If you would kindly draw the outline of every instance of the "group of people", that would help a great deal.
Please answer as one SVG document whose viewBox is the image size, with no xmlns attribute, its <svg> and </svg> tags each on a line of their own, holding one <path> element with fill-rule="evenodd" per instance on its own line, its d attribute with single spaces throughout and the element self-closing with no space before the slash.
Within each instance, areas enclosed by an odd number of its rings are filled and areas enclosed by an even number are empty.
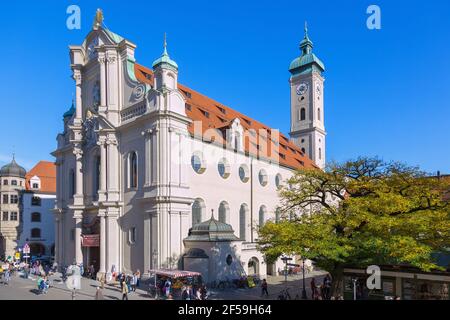
<svg viewBox="0 0 450 320">
<path fill-rule="evenodd" d="M 136 272 L 130 275 L 127 275 L 123 272 L 117 275 L 117 279 L 119 282 L 122 294 L 122 300 L 128 300 L 128 294 L 131 292 L 135 292 L 137 287 L 139 287 L 140 282 L 141 274 L 139 270 L 136 271 Z"/>
<path fill-rule="evenodd" d="M 175 286 L 172 282 L 173 279 L 167 278 L 165 279 L 160 279 L 156 284 L 156 288 L 159 292 L 158 296 L 164 299 L 170 300 L 174 300 L 174 295 L 175 297 L 174 291 L 178 288 L 181 289 L 179 293 L 181 300 L 207 300 L 208 294 L 207 290 L 206 285 L 203 284 L 199 285 L 191 284 L 186 281 L 185 283 L 182 283 L 180 288 L 179 287 L 178 282 L 181 280 L 177 280 L 177 284 Z"/>
<path fill-rule="evenodd" d="M 331 290 L 332 282 L 330 277 L 328 274 L 324 277 L 322 285 L 321 283 L 319 286 L 316 282 L 315 278 L 312 278 L 310 285 L 311 289 L 311 296 L 312 300 L 330 300 L 332 299 L 331 294 Z"/>
</svg>

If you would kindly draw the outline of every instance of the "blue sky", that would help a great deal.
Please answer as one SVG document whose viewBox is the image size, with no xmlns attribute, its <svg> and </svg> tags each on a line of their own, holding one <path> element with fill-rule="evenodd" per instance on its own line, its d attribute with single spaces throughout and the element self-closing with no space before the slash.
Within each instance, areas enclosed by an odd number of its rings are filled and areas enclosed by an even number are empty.
<svg viewBox="0 0 450 320">
<path fill-rule="evenodd" d="M 289 132 L 289 64 L 299 53 L 298 45 L 303 36 L 303 21 L 308 20 L 310 37 L 315 44 L 314 51 L 326 64 L 325 110 L 328 160 L 342 161 L 362 155 L 378 156 L 388 160 L 399 160 L 431 172 L 440 171 L 450 173 L 450 18 L 450 2 L 445 0 L 423 1 L 342 0 L 338 1 L 234 1 L 131 1 L 126 7 L 123 1 L 61 1 L 9 1 L 1 4 L 0 27 L 2 39 L 0 83 L 0 164 L 8 162 L 14 149 L 18 161 L 29 170 L 40 159 L 52 160 L 50 153 L 56 146 L 56 134 L 62 130 L 62 114 L 70 107 L 74 86 L 69 65 L 68 45 L 81 43 L 91 27 L 96 8 L 103 8 L 106 27 L 137 44 L 136 57 L 140 63 L 148 66 L 161 54 L 163 33 L 168 33 L 169 52 L 180 66 L 179 81 L 186 85 L 285 133 Z M 71 3 L 81 7 L 82 30 L 68 30 L 66 26 L 66 9 Z M 373 31 L 366 28 L 366 9 L 372 3 L 381 7 L 382 29 Z"/>
</svg>

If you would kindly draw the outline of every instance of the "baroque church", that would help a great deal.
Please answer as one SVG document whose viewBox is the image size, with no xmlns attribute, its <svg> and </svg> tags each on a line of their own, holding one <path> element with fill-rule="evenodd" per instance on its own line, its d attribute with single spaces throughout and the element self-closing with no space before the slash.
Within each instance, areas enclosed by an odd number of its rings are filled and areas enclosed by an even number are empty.
<svg viewBox="0 0 450 320">
<path fill-rule="evenodd" d="M 299 168 L 323 168 L 325 164 L 325 141 L 323 87 L 325 66 L 312 51 L 313 45 L 305 27 L 305 35 L 300 44 L 300 54 L 290 63 L 291 121 L 290 138 L 269 127 L 178 82 L 179 66 L 169 55 L 165 39 L 162 55 L 148 68 L 138 63 L 135 58 L 136 45 L 103 26 L 103 15 L 99 9 L 92 29 L 81 45 L 70 46 L 71 67 L 76 88 L 75 101 L 64 115 L 64 131 L 57 136 L 57 148 L 54 152 L 57 168 L 57 198 L 55 210 L 55 259 L 62 266 L 75 262 L 93 265 L 100 274 L 109 274 L 112 270 L 128 272 L 139 269 L 145 274 L 148 270 L 161 268 L 199 270 L 210 280 L 232 274 L 273 274 L 284 265 L 282 261 L 266 265 L 263 255 L 257 250 L 258 228 L 267 221 L 280 219 L 278 189 Z"/>
</svg>

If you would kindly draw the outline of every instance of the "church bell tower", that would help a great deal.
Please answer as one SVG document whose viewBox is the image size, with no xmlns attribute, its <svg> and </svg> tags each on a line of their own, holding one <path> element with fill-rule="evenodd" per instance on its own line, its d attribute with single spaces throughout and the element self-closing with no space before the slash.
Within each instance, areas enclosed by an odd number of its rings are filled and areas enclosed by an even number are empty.
<svg viewBox="0 0 450 320">
<path fill-rule="evenodd" d="M 308 30 L 305 22 L 305 35 L 300 44 L 301 55 L 291 62 L 289 70 L 291 74 L 290 80 L 291 96 L 291 123 L 290 136 L 294 143 L 311 159 L 322 169 L 325 167 L 325 140 L 326 134 L 324 124 L 324 81 L 323 74 L 325 67 L 322 61 L 312 52 L 313 44 L 308 35 Z"/>
</svg>

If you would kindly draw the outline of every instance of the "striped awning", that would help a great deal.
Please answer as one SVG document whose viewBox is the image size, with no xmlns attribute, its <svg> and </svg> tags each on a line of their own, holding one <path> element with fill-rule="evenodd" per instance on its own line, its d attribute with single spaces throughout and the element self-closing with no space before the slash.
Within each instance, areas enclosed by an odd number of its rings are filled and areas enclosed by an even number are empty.
<svg viewBox="0 0 450 320">
<path fill-rule="evenodd" d="M 158 275 L 159 276 L 164 276 L 170 278 L 175 278 L 190 277 L 201 276 L 201 273 L 192 271 L 178 270 L 158 269 L 152 269 L 154 270 L 149 270 L 149 273 Z"/>
</svg>

